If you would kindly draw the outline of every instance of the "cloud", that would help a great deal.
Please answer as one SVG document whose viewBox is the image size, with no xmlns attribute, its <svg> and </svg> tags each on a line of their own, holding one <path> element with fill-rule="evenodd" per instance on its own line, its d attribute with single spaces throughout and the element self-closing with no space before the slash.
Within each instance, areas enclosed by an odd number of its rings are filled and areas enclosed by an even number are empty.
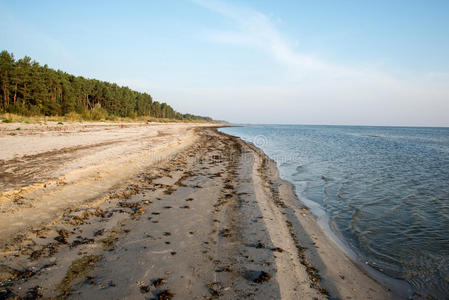
<svg viewBox="0 0 449 300">
<path fill-rule="evenodd" d="M 238 44 L 251 45 L 259 48 L 271 54 L 279 62 L 289 67 L 301 68 L 307 70 L 330 71 L 336 68 L 310 55 L 299 53 L 294 51 L 289 43 L 275 27 L 269 17 L 259 12 L 249 8 L 240 6 L 233 6 L 225 2 L 217 1 L 194 0 L 194 2 L 235 22 L 239 29 L 237 32 L 225 31 L 216 31 L 210 30 L 208 34 L 209 38 L 216 41 Z"/>
<path fill-rule="evenodd" d="M 257 49 L 262 51 L 284 68 L 286 80 L 284 86 L 272 87 L 270 96 L 277 98 L 290 99 L 285 101 L 284 109 L 276 111 L 274 106 L 270 113 L 279 115 L 278 119 L 282 120 L 281 115 L 286 113 L 285 107 L 298 109 L 298 101 L 301 107 L 317 114 L 316 122 L 328 123 L 318 116 L 321 110 L 327 108 L 334 109 L 333 113 L 343 115 L 348 123 L 366 120 L 365 123 L 376 124 L 385 117 L 388 124 L 428 124 L 449 126 L 449 119 L 441 114 L 441 110 L 449 111 L 449 73 L 413 74 L 409 72 L 401 72 L 401 78 L 370 63 L 358 66 L 344 65 L 327 61 L 312 54 L 303 52 L 277 29 L 271 18 L 252 8 L 217 0 L 192 0 L 198 5 L 225 18 L 228 22 L 230 29 L 224 30 L 206 29 L 205 34 L 206 38 L 213 42 L 240 45 Z M 258 98 L 260 88 L 248 86 L 245 99 L 249 99 L 251 93 Z M 343 124 L 345 119 L 332 118 L 337 123 Z M 358 116 L 351 121 L 351 114 Z M 287 94 L 283 89 L 288 88 Z"/>
<path fill-rule="evenodd" d="M 256 10 L 246 6 L 240 6 L 227 2 L 216 0 L 191 0 L 195 3 L 232 21 L 236 28 L 235 31 L 214 30 L 208 29 L 205 35 L 212 41 L 225 43 L 238 44 L 255 47 L 267 53 L 274 59 L 290 70 L 294 70 L 299 74 L 308 77 L 314 76 L 318 74 L 326 78 L 335 79 L 349 79 L 362 78 L 371 80 L 375 79 L 385 83 L 401 80 L 377 68 L 372 64 L 367 63 L 363 66 L 347 66 L 329 62 L 309 53 L 304 53 L 296 49 L 295 43 L 290 42 L 276 27 L 271 18 Z M 434 73 L 434 75 L 447 81 L 449 77 L 449 73 Z"/>
</svg>

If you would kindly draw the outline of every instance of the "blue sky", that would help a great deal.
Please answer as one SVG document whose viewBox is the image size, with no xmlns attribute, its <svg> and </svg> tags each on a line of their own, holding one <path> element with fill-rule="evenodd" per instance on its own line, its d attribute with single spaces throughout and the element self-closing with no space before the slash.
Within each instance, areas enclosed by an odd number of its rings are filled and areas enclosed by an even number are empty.
<svg viewBox="0 0 449 300">
<path fill-rule="evenodd" d="M 0 0 L 0 48 L 14 53 L 17 58 L 28 55 L 43 64 L 78 75 L 110 81 L 152 94 L 155 99 L 167 102 L 179 111 L 205 115 L 234 122 L 269 123 L 330 124 L 437 126 L 449 126 L 449 1 L 392 0 L 388 1 L 224 1 L 208 0 L 136 1 L 12 1 Z"/>
</svg>

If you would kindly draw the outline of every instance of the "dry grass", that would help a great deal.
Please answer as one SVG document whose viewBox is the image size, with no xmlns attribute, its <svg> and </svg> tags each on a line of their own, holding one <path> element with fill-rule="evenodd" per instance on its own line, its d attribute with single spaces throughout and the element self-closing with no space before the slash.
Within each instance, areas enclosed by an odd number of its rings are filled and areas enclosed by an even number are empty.
<svg viewBox="0 0 449 300">
<path fill-rule="evenodd" d="M 72 112 L 64 116 L 24 116 L 10 113 L 6 113 L 0 114 L 0 123 L 17 123 L 36 124 L 40 124 L 48 122 L 55 122 L 68 123 L 88 121 L 91 122 L 110 122 L 119 123 L 123 122 L 136 123 L 156 122 L 165 123 L 207 123 L 207 121 L 201 120 L 182 120 L 163 118 L 158 118 L 143 116 L 132 118 L 125 118 L 113 116 L 110 116 L 105 119 L 98 120 L 98 121 L 87 119 L 80 114 Z"/>
</svg>

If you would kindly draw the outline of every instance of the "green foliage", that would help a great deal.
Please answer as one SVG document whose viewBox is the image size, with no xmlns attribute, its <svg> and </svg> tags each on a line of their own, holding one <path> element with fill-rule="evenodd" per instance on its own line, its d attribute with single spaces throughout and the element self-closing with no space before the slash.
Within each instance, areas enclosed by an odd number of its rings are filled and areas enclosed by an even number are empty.
<svg viewBox="0 0 449 300">
<path fill-rule="evenodd" d="M 179 113 L 166 103 L 161 103 L 152 99 L 151 95 L 131 90 L 127 87 L 121 87 L 116 84 L 72 75 L 59 70 L 53 70 L 46 65 L 42 66 L 27 56 L 16 61 L 11 53 L 3 50 L 0 54 L 0 112 L 6 112 L 26 116 L 36 116 L 40 115 L 51 116 L 66 116 L 70 119 L 76 120 L 114 120 L 118 117 L 127 118 L 133 118 L 145 116 L 161 119 L 192 120 L 198 120 L 211 121 L 211 118 Z"/>
<path fill-rule="evenodd" d="M 106 110 L 102 108 L 100 104 L 98 102 L 90 112 L 90 119 L 93 120 L 97 121 L 99 120 L 103 120 L 107 119 L 108 114 Z"/>
</svg>

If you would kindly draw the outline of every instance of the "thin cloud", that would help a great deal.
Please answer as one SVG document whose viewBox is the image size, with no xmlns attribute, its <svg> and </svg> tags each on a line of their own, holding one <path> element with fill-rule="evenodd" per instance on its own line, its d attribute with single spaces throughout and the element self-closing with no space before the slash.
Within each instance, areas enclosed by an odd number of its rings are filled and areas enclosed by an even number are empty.
<svg viewBox="0 0 449 300">
<path fill-rule="evenodd" d="M 240 30 L 235 32 L 227 31 L 209 30 L 208 37 L 216 41 L 229 43 L 251 45 L 259 48 L 269 53 L 278 61 L 290 67 L 292 66 L 308 70 L 312 70 L 329 71 L 336 68 L 312 56 L 296 52 L 292 48 L 289 43 L 274 26 L 269 17 L 257 11 L 247 7 L 231 5 L 227 3 L 219 1 L 214 1 L 194 0 L 194 2 L 233 21 Z"/>
<path fill-rule="evenodd" d="M 388 84 L 399 83 L 400 79 L 394 77 L 388 73 L 368 64 L 362 67 L 340 65 L 326 61 L 312 54 L 300 52 L 293 45 L 276 27 L 271 18 L 256 10 L 246 6 L 235 5 L 228 2 L 216 0 L 193 0 L 193 2 L 215 13 L 217 13 L 231 21 L 236 28 L 235 31 L 212 30 L 208 29 L 206 33 L 207 38 L 216 42 L 245 45 L 255 47 L 267 53 L 274 59 L 286 67 L 291 73 L 295 73 L 297 79 L 306 78 L 315 78 L 335 80 L 344 80 L 344 79 L 360 81 L 365 80 L 375 81 L 380 84 Z"/>
<path fill-rule="evenodd" d="M 278 111 L 278 119 L 284 119 L 279 116 L 285 115 L 287 106 L 289 111 L 296 110 L 299 118 L 305 115 L 304 111 L 315 112 L 317 116 L 315 121 L 325 123 L 325 119 L 320 119 L 319 114 L 324 109 L 333 108 L 335 123 L 351 122 L 351 114 L 368 123 L 379 124 L 383 120 L 392 124 L 432 124 L 449 126 L 449 121 L 440 111 L 449 111 L 449 77 L 447 73 L 413 74 L 409 72 L 401 72 L 401 77 L 395 76 L 373 64 L 368 63 L 362 66 L 343 65 L 322 59 L 312 54 L 303 52 L 278 30 L 271 18 L 252 8 L 217 0 L 192 0 L 198 5 L 229 20 L 229 29 L 223 30 L 206 29 L 205 34 L 206 38 L 214 42 L 241 45 L 263 51 L 285 68 L 285 83 L 280 86 L 273 86 L 270 96 L 276 99 L 282 98 L 286 100 L 282 111 Z M 245 98 L 248 102 L 252 95 L 258 100 L 260 87 L 253 88 L 249 82 Z M 269 108 L 271 115 L 276 115 L 277 106 Z M 339 119 L 338 114 L 346 117 Z M 230 93 L 239 97 L 238 93 Z"/>
</svg>

